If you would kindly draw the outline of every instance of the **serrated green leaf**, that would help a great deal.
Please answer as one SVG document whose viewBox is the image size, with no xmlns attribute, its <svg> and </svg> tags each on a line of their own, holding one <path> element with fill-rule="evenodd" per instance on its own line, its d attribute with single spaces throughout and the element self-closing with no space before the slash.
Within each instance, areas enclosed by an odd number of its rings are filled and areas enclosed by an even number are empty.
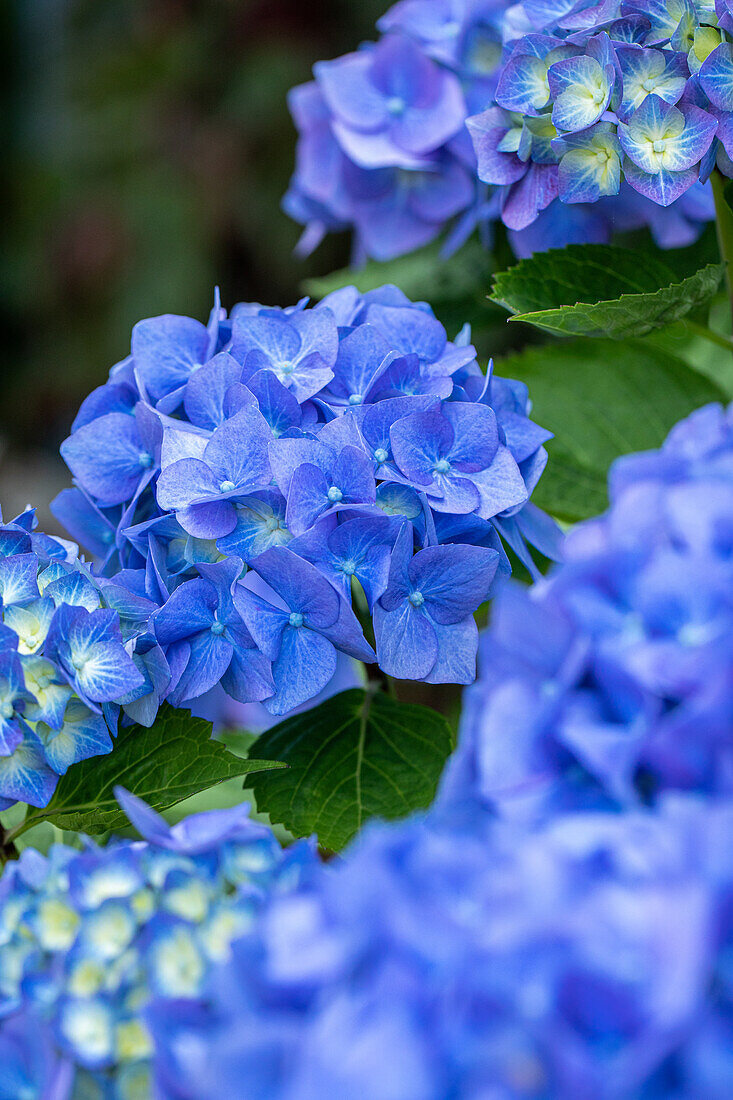
<svg viewBox="0 0 733 1100">
<path fill-rule="evenodd" d="M 555 433 L 555 438 L 547 444 L 551 459 L 533 495 L 533 501 L 560 518 L 575 521 L 600 513 L 607 505 L 606 481 L 609 465 L 621 454 L 659 447 L 674 423 L 705 403 L 726 399 L 715 383 L 666 351 L 644 341 L 628 341 L 621 350 L 615 341 L 581 339 L 561 344 L 549 344 L 503 360 L 496 365 L 498 373 L 527 383 L 533 402 L 532 418 Z"/>
<path fill-rule="evenodd" d="M 15 835 L 43 821 L 48 821 L 60 828 L 94 835 L 127 825 L 127 818 L 117 804 L 113 788 L 119 784 L 143 799 L 156 810 L 163 811 L 192 795 L 230 778 L 243 776 L 254 771 L 285 767 L 272 757 L 265 761 L 239 758 L 211 737 L 212 724 L 185 711 L 164 706 L 151 729 L 136 725 L 120 729 L 112 753 L 86 760 L 71 768 L 61 779 L 49 805 L 42 809 L 31 809 Z"/>
<path fill-rule="evenodd" d="M 273 822 L 283 825 L 298 837 L 316 833 L 322 846 L 339 851 L 370 818 L 396 819 L 431 804 L 443 766 L 452 748 L 452 732 L 445 718 L 429 708 L 398 702 L 387 695 L 356 689 L 336 695 L 312 710 L 286 720 L 260 736 L 255 747 L 259 759 L 277 759 L 289 765 L 287 772 L 256 775 L 249 786 L 253 789 L 259 811 L 266 812 Z"/>
<path fill-rule="evenodd" d="M 724 269 L 722 264 L 710 264 L 679 282 L 670 268 L 655 255 L 604 245 L 573 245 L 564 249 L 538 254 L 497 275 L 491 298 L 515 315 L 510 320 L 526 322 L 554 334 L 601 337 L 619 339 L 642 336 L 658 328 L 681 319 L 711 300 L 720 285 Z"/>
</svg>

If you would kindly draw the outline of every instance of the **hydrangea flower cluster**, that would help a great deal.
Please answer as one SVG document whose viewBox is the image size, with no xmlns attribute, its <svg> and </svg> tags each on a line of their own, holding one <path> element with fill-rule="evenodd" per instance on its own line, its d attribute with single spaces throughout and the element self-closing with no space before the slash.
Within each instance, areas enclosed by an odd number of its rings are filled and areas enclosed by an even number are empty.
<svg viewBox="0 0 733 1100">
<path fill-rule="evenodd" d="M 467 328 L 452 343 L 426 303 L 411 303 L 397 288 L 388 286 L 364 295 L 346 287 L 309 309 L 304 301 L 288 310 L 238 304 L 228 318 L 217 303 L 207 326 L 186 317 L 165 316 L 142 321 L 133 330 L 131 355 L 112 370 L 109 381 L 87 398 L 61 451 L 77 484 L 56 498 L 54 513 L 100 561 L 100 575 L 128 598 L 138 615 L 132 653 L 145 670 L 150 721 L 161 698 L 183 706 L 219 685 L 239 702 L 262 701 L 272 714 L 285 714 L 323 690 L 336 671 L 337 653 L 380 665 L 389 675 L 438 682 L 468 683 L 474 678 L 477 632 L 472 613 L 489 595 L 495 573 L 510 569 L 501 540 L 532 568 L 526 541 L 553 557 L 558 529 L 527 500 L 545 465 L 548 432 L 531 422 L 525 386 L 480 372 Z M 373 619 L 376 655 L 351 604 L 363 619 Z"/>
<path fill-rule="evenodd" d="M 116 732 L 116 704 L 129 701 L 135 711 L 134 701 L 148 692 L 141 659 L 136 664 L 124 647 L 127 614 L 133 614 L 135 601 L 124 592 L 119 600 L 116 585 L 101 585 L 79 559 L 76 545 L 35 531 L 35 513 L 29 509 L 7 525 L 0 522 L 0 781 L 0 811 L 20 800 L 41 808 L 49 803 L 60 777 L 74 763 L 112 750 L 111 733 Z"/>
<path fill-rule="evenodd" d="M 476 803 L 506 814 L 545 815 L 561 807 L 627 806 L 656 800 L 666 790 L 692 790 L 718 797 L 733 794 L 733 410 L 711 405 L 678 424 L 659 451 L 619 459 L 610 473 L 611 508 L 604 516 L 576 527 L 565 540 L 563 565 L 531 592 L 508 586 L 497 599 L 491 629 L 485 634 L 479 681 L 466 693 L 460 748 L 444 792 L 446 800 L 475 807 Z"/>
<path fill-rule="evenodd" d="M 476 178 L 474 154 L 464 125 L 467 113 L 477 112 L 492 94 L 501 53 L 501 22 L 507 0 L 407 0 L 391 9 L 378 24 L 384 37 L 345 57 L 315 65 L 313 82 L 292 89 L 288 103 L 299 133 L 296 170 L 284 203 L 285 211 L 307 226 L 299 247 L 305 254 L 313 249 L 327 231 L 354 227 L 356 258 L 389 259 L 431 242 L 452 222 L 452 243 L 459 244 L 481 220 L 496 216 L 496 206 Z"/>
<path fill-rule="evenodd" d="M 694 3 L 690 0 L 654 0 L 644 3 L 627 0 L 606 3 L 528 2 L 513 7 L 505 60 L 496 90 L 495 104 L 467 121 L 477 153 L 480 179 L 503 186 L 502 217 L 507 226 L 521 230 L 558 199 L 564 204 L 586 204 L 620 195 L 623 186 L 665 208 L 706 182 L 716 165 L 726 176 L 733 173 L 733 46 L 727 38 L 731 16 L 724 1 Z"/>
<path fill-rule="evenodd" d="M 727 163 L 724 112 L 733 109 L 724 86 L 733 46 L 722 44 L 711 3 L 694 6 L 691 0 L 646 4 L 565 2 L 511 4 L 506 0 L 400 0 L 377 24 L 384 37 L 338 60 L 316 64 L 312 82 L 291 90 L 290 107 L 299 135 L 294 176 L 283 203 L 288 214 L 307 226 L 298 249 L 308 254 L 330 230 L 354 229 L 354 259 L 387 260 L 429 243 L 450 226 L 445 249 L 457 248 L 478 225 L 487 244 L 493 219 L 503 218 L 518 256 L 570 243 L 607 242 L 613 234 L 648 225 L 663 248 L 690 244 L 713 214 L 712 196 L 703 185 L 718 152 L 720 164 Z M 665 152 L 644 152 L 649 141 L 664 144 Z"/>
<path fill-rule="evenodd" d="M 659 815 L 587 813 L 562 816 L 537 833 L 496 825 L 483 834 L 478 818 L 466 835 L 422 821 L 370 830 L 340 867 L 324 870 L 305 887 L 270 901 L 251 935 L 234 944 L 231 964 L 216 973 L 210 993 L 197 1012 L 161 1000 L 151 1006 L 157 1092 L 165 1100 L 238 1095 L 238 1083 L 245 1080 L 250 1100 L 314 1100 L 325 1095 L 373 1100 L 481 1100 L 486 1097 L 623 1100 L 724 1099 L 733 1079 L 730 1051 L 733 998 L 730 967 L 733 807 L 711 809 L 693 800 L 666 805 Z"/>
<path fill-rule="evenodd" d="M 249 821 L 247 806 L 198 814 L 171 828 L 145 804 L 120 789 L 120 803 L 146 841 L 117 841 L 102 849 L 89 842 L 84 853 L 58 844 L 45 857 L 27 848 L 17 862 L 7 865 L 0 887 L 0 1098 L 14 1100 L 24 1097 L 65 1100 L 84 1078 L 96 1082 L 102 1095 L 121 1100 L 150 1097 L 149 1062 L 153 1043 L 144 1017 L 145 1007 L 154 996 L 174 999 L 181 1009 L 201 996 L 209 971 L 229 957 L 230 943 L 250 927 L 265 898 L 294 887 L 317 859 L 311 844 L 300 842 L 284 852 L 269 829 Z"/>
</svg>

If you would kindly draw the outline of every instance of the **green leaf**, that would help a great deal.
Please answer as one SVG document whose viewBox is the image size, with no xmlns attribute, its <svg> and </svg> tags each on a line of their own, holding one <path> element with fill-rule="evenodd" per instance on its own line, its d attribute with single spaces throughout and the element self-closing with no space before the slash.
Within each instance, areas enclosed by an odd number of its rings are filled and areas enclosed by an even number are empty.
<svg viewBox="0 0 733 1100">
<path fill-rule="evenodd" d="M 436 243 L 391 261 L 384 262 L 370 261 L 360 268 L 345 268 L 321 278 L 306 280 L 303 285 L 306 293 L 319 299 L 342 287 L 354 285 L 362 294 L 390 283 L 395 284 L 411 299 L 428 301 L 452 337 L 466 322 L 483 327 L 504 316 L 486 299 L 485 289 L 493 270 L 493 257 L 477 239 L 472 239 L 447 259 L 441 255 L 441 245 Z"/>
<path fill-rule="evenodd" d="M 303 287 L 308 294 L 320 298 L 344 286 L 353 285 L 362 293 L 378 288 L 387 283 L 394 283 L 409 297 L 414 299 L 423 297 L 430 301 L 462 298 L 473 292 L 480 279 L 491 273 L 491 256 L 478 240 L 471 240 L 449 258 L 442 257 L 440 244 L 436 243 L 390 261 L 382 262 L 372 260 L 357 268 L 350 267 L 336 271 L 324 277 L 306 280 Z"/>
<path fill-rule="evenodd" d="M 298 837 L 317 833 L 321 846 L 339 851 L 370 818 L 396 819 L 431 804 L 441 772 L 452 747 L 452 732 L 445 718 L 429 708 L 399 702 L 386 695 L 356 688 L 333 697 L 312 710 L 285 720 L 259 737 L 255 748 L 260 759 L 280 760 L 290 765 L 287 772 L 256 775 L 251 784 L 259 811 L 267 813 L 272 821 L 283 825 Z"/>
<path fill-rule="evenodd" d="M 561 519 L 575 521 L 597 514 L 607 506 L 606 482 L 609 465 L 621 454 L 659 447 L 674 423 L 707 402 L 726 400 L 716 384 L 667 351 L 645 341 L 629 341 L 622 347 L 610 340 L 577 340 L 536 348 L 500 361 L 496 369 L 501 376 L 519 379 L 528 385 L 532 401 L 532 418 L 555 433 L 555 439 L 549 443 L 550 461 L 531 499 Z"/>
<path fill-rule="evenodd" d="M 48 821 L 60 828 L 94 835 L 127 825 L 127 818 L 118 806 L 112 789 L 120 784 L 160 812 L 194 794 L 228 779 L 264 769 L 283 768 L 283 764 L 271 759 L 265 761 L 240 758 L 212 739 L 212 724 L 185 711 L 164 706 L 151 729 L 135 725 L 120 729 L 112 753 L 86 760 L 71 768 L 61 779 L 50 804 L 42 809 L 30 809 L 23 822 L 15 831 L 14 836 L 41 822 Z"/>
<path fill-rule="evenodd" d="M 512 321 L 523 321 L 558 335 L 578 335 L 618 339 L 642 336 L 655 329 L 679 320 L 711 300 L 720 285 L 724 269 L 722 264 L 710 264 L 678 282 L 672 270 L 655 255 L 604 245 L 575 245 L 536 255 L 497 275 L 491 298 L 514 314 Z"/>
</svg>

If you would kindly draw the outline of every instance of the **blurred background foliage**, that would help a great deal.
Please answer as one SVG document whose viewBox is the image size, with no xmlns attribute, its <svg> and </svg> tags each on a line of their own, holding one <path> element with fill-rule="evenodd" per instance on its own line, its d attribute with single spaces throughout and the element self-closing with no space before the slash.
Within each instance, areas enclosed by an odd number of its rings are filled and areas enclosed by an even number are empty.
<svg viewBox="0 0 733 1100">
<path fill-rule="evenodd" d="M 131 327 L 138 319 L 164 312 L 189 314 L 205 320 L 217 283 L 226 305 L 242 299 L 282 305 L 297 300 L 303 279 L 323 274 L 348 263 L 348 240 L 332 238 L 305 264 L 291 254 L 300 231 L 279 208 L 293 164 L 295 136 L 285 100 L 288 88 L 309 78 L 312 62 L 344 53 L 372 34 L 385 0 L 145 0 L 13 0 L 2 6 L 4 122 L 3 159 L 6 176 L 0 271 L 4 361 L 0 405 L 0 500 L 7 518 L 30 502 L 38 504 L 41 522 L 50 530 L 57 529 L 46 504 L 69 479 L 56 452 L 84 395 L 105 380 L 109 367 L 128 352 Z"/>
</svg>

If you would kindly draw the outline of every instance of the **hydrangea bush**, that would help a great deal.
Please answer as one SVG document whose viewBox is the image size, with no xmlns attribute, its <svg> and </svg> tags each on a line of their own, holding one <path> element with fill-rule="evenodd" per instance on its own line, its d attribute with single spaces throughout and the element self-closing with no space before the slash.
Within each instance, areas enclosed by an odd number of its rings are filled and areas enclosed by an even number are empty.
<svg viewBox="0 0 733 1100">
<path fill-rule="evenodd" d="M 187 317 L 165 316 L 142 321 L 133 330 L 131 355 L 111 371 L 110 380 L 86 400 L 61 450 L 76 483 L 55 501 L 55 513 L 85 546 L 102 557 L 101 572 L 146 611 L 137 644 L 155 682 L 155 697 L 183 706 L 220 684 L 235 701 L 261 701 L 272 714 L 285 714 L 320 692 L 333 677 L 339 652 L 402 678 L 464 683 L 473 679 L 477 636 L 472 614 L 488 596 L 496 573 L 510 570 L 503 543 L 532 568 L 526 542 L 553 556 L 558 541 L 554 524 L 528 501 L 546 463 L 548 432 L 531 421 L 526 386 L 480 371 L 467 327 L 452 342 L 427 304 L 411 302 L 394 286 L 363 294 L 347 287 L 307 309 L 305 300 L 289 310 L 238 304 L 228 317 L 217 304 L 207 326 Z M 361 627 L 372 620 L 375 652 Z"/>
<path fill-rule="evenodd" d="M 74 482 L 53 501 L 53 514 L 76 542 L 38 532 L 31 508 L 0 528 L 0 1100 L 320 1100 L 325 1095 L 366 1100 L 727 1100 L 733 1093 L 733 854 L 733 351 L 721 288 L 733 250 L 730 141 L 733 14 L 729 0 L 401 0 L 379 22 L 380 40 L 314 68 L 314 81 L 291 93 L 300 138 L 286 208 L 306 226 L 301 252 L 331 229 L 354 229 L 356 267 L 308 284 L 309 297 L 287 308 L 215 302 L 207 323 L 170 313 L 136 323 L 129 353 L 83 404 L 60 450 Z M 440 236 L 452 252 L 387 262 Z M 492 248 L 509 266 L 488 286 L 490 235 L 501 221 Z M 198 813 L 171 826 L 171 810 L 194 795 Z M 498 305 L 518 320 L 507 339 Z M 619 247 L 609 237 L 640 228 Z"/>
</svg>

